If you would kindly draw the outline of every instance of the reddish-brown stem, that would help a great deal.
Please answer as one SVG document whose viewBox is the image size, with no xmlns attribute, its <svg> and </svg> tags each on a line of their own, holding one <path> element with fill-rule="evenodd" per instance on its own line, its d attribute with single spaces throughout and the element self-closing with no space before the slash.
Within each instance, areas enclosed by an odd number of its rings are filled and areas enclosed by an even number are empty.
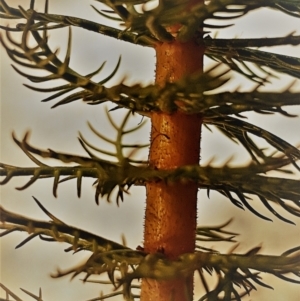
<svg viewBox="0 0 300 301">
<path fill-rule="evenodd" d="M 144 247 L 145 251 L 150 253 L 163 252 L 168 258 L 173 259 L 184 253 L 193 252 L 195 248 L 196 211 L 197 195 L 197 185 L 193 182 L 177 182 L 169 184 L 160 181 L 148 183 L 146 187 L 147 191 L 147 199 L 145 216 Z M 199 163 L 201 127 L 202 121 L 201 115 L 188 115 L 178 112 L 172 114 L 160 113 L 154 113 L 151 118 L 152 123 L 150 152 L 149 157 L 151 167 L 159 169 L 172 169 L 184 165 Z M 162 43 L 156 47 L 157 64 L 156 71 L 156 83 L 162 87 L 167 82 L 173 82 L 185 76 L 203 70 L 203 55 L 204 49 L 193 40 L 186 43 L 180 43 L 176 41 L 169 43 Z M 186 301 L 193 293 L 193 277 L 187 279 L 177 279 L 173 281 L 157 281 L 150 279 L 144 279 L 142 284 L 141 301 Z"/>
</svg>

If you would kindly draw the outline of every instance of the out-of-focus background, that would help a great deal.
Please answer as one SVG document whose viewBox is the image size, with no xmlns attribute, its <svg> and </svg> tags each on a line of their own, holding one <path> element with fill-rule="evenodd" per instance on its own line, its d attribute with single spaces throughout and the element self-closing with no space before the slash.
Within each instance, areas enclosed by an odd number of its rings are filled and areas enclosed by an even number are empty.
<svg viewBox="0 0 300 301">
<path fill-rule="evenodd" d="M 21 83 L 31 84 L 10 67 L 11 62 L 2 47 L 1 50 L 1 162 L 18 166 L 34 166 L 11 139 L 12 130 L 20 140 L 26 131 L 31 130 L 31 143 L 42 149 L 50 148 L 58 151 L 79 154 L 85 154 L 77 139 L 79 130 L 94 146 L 102 142 L 91 133 L 87 125 L 87 120 L 98 130 L 110 137 L 115 135 L 104 113 L 105 105 L 91 106 L 79 101 L 53 109 L 50 108 L 55 102 L 40 103 L 46 95 L 26 89 Z M 142 244 L 143 234 L 143 217 L 145 205 L 145 192 L 143 188 L 131 188 L 131 193 L 120 206 L 101 200 L 99 206 L 95 205 L 92 180 L 84 179 L 81 199 L 76 198 L 76 181 L 70 181 L 59 185 L 57 199 L 52 194 L 52 181 L 46 179 L 38 181 L 24 191 L 18 191 L 14 188 L 25 184 L 26 178 L 12 180 L 1 188 L 1 205 L 8 210 L 37 219 L 48 220 L 32 199 L 33 195 L 54 215 L 69 224 L 117 241 L 121 241 L 121 234 L 125 235 L 128 245 L 133 248 Z M 73 255 L 64 251 L 67 245 L 40 241 L 37 237 L 19 249 L 15 249 L 16 245 L 27 237 L 27 233 L 13 233 L 1 239 L 1 271 L 0 280 L 23 300 L 30 300 L 29 296 L 20 291 L 20 287 L 36 294 L 41 286 L 44 300 L 86 300 L 97 297 L 103 288 L 91 283 L 82 284 L 80 276 L 70 282 L 70 278 L 52 279 L 48 276 L 59 268 L 63 269 L 76 265 L 88 257 L 89 253 L 82 252 Z M 254 207 L 273 219 L 273 222 L 264 221 L 246 211 L 236 208 L 225 198 L 216 193 L 211 193 L 210 200 L 206 196 L 206 191 L 199 191 L 198 223 L 202 225 L 215 225 L 223 223 L 233 217 L 233 221 L 227 228 L 239 232 L 238 240 L 240 245 L 235 252 L 245 252 L 254 246 L 262 245 L 262 253 L 279 254 L 288 249 L 299 245 L 300 239 L 299 221 L 285 212 L 281 213 L 295 221 L 296 226 L 287 224 L 277 219 L 258 204 Z M 155 56 L 154 50 L 115 40 L 83 29 L 73 28 L 71 67 L 83 75 L 96 69 L 103 61 L 107 61 L 105 68 L 99 76 L 99 80 L 108 75 L 115 66 L 121 54 L 122 62 L 117 74 L 110 84 L 117 82 L 126 77 L 126 82 L 131 83 L 142 82 L 146 84 L 154 82 Z M 218 33 L 218 37 L 230 38 L 271 37 L 286 35 L 300 28 L 300 20 L 275 11 L 261 9 L 235 21 L 235 25 Z M 246 152 L 215 130 L 211 133 L 204 128 L 201 143 L 202 149 L 201 159 L 204 164 L 214 156 L 216 167 L 234 154 L 233 166 L 250 160 Z M 249 121 L 269 130 L 293 144 L 300 143 L 300 122 L 299 117 L 293 119 L 281 116 L 273 116 L 254 114 L 248 114 Z M 90 7 L 90 3 L 101 9 L 102 5 L 95 1 L 51 0 L 49 12 L 80 17 L 106 24 L 111 24 Z M 260 288 L 244 300 L 285 300 L 296 301 L 300 299 L 300 288 L 295 284 L 290 284 L 266 275 L 266 282 L 273 286 L 275 290 Z M 64 57 L 67 41 L 68 32 L 66 28 L 49 32 L 49 42 L 53 49 L 60 47 L 60 58 Z M 246 91 L 255 85 L 239 75 L 233 75 L 233 79 L 229 82 L 228 89 Z M 292 82 L 292 78 L 278 74 L 279 78 L 270 78 L 272 83 L 265 86 L 262 90 L 281 90 Z M 133 136 L 131 141 L 139 143 L 148 143 L 149 137 L 150 121 L 141 131 Z M 300 47 L 285 46 L 265 50 L 299 56 Z M 120 122 L 126 110 L 119 110 L 111 113 L 114 120 Z M 11 6 L 22 5 L 25 9 L 29 7 L 29 1 L 7 1 Z M 289 107 L 288 112 L 300 115 L 300 108 Z M 222 245 L 221 251 L 227 252 L 233 245 L 227 243 Z M 131 120 L 131 125 L 136 125 L 141 121 L 141 117 L 137 116 Z M 140 158 L 147 159 L 147 150 L 137 153 Z M 218 243 L 210 243 L 205 246 L 220 249 Z M 207 69 L 213 63 L 207 59 L 204 64 Z M 41 12 L 44 1 L 37 1 Z M 46 164 L 59 164 L 51 159 Z M 1 24 L 6 25 L 8 21 L 3 19 Z M 294 89 L 300 89 L 299 82 Z M 196 295 L 202 289 L 197 287 Z M 0 292 L 1 297 L 5 296 L 4 292 Z"/>
</svg>

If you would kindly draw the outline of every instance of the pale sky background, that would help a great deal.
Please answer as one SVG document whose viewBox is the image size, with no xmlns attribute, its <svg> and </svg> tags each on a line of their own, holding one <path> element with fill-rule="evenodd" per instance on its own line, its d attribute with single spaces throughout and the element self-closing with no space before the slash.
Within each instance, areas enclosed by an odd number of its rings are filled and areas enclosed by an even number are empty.
<svg viewBox="0 0 300 301">
<path fill-rule="evenodd" d="M 113 136 L 104 112 L 105 105 L 89 106 L 80 101 L 50 110 L 54 102 L 44 103 L 39 102 L 47 95 L 26 89 L 21 83 L 30 83 L 24 78 L 15 73 L 5 52 L 1 49 L 1 161 L 11 165 L 26 166 L 34 165 L 12 141 L 11 132 L 15 131 L 17 137 L 21 138 L 27 130 L 31 130 L 31 143 L 42 149 L 50 148 L 58 151 L 85 154 L 77 140 L 79 130 L 93 144 L 100 143 L 87 128 L 87 120 L 99 131 Z M 131 193 L 119 207 L 113 202 L 109 204 L 102 199 L 98 208 L 94 201 L 94 188 L 91 187 L 93 180 L 84 179 L 81 199 L 77 198 L 75 181 L 60 184 L 58 188 L 58 199 L 52 196 L 52 180 L 40 180 L 24 191 L 18 191 L 13 188 L 24 185 L 28 179 L 20 178 L 12 180 L 1 189 L 1 203 L 4 208 L 37 219 L 48 220 L 32 199 L 34 195 L 53 214 L 70 225 L 90 231 L 113 240 L 121 242 L 121 233 L 125 234 L 129 246 L 133 248 L 142 244 L 145 195 L 143 188 L 131 188 Z M 33 300 L 18 289 L 21 287 L 38 295 L 38 288 L 42 288 L 44 300 L 86 300 L 97 297 L 102 288 L 95 284 L 81 284 L 80 276 L 71 281 L 69 277 L 53 280 L 48 276 L 59 267 L 63 269 L 73 266 L 89 256 L 89 252 L 73 255 L 63 251 L 67 246 L 63 244 L 42 242 L 37 237 L 21 248 L 15 251 L 15 246 L 27 237 L 27 233 L 13 233 L 1 239 L 1 282 L 8 287 L 23 300 Z M 273 223 L 261 220 L 247 211 L 243 211 L 235 207 L 226 199 L 216 193 L 211 193 L 211 199 L 206 199 L 206 191 L 199 191 L 198 223 L 202 225 L 214 225 L 222 223 L 233 217 L 235 218 L 228 229 L 241 232 L 238 239 L 241 244 L 235 252 L 244 252 L 258 245 L 263 245 L 262 253 L 280 254 L 284 251 L 298 245 L 300 241 L 299 220 L 284 212 L 279 211 L 285 216 L 297 222 L 296 226 L 289 225 L 277 219 L 260 206 L 255 207 L 273 219 Z M 118 57 L 122 53 L 122 63 L 115 80 L 117 81 L 126 76 L 136 82 L 150 83 L 154 78 L 155 58 L 154 50 L 111 39 L 89 31 L 73 28 L 71 67 L 84 74 L 94 71 L 103 61 L 107 60 L 106 66 L 99 79 L 105 77 L 117 63 Z M 300 20 L 265 9 L 248 14 L 245 18 L 235 21 L 236 26 L 219 32 L 219 37 L 234 38 L 277 36 L 286 35 L 300 27 Z M 244 162 L 246 154 L 242 147 L 238 147 L 214 130 L 212 134 L 203 128 L 201 161 L 205 164 L 212 156 L 216 157 L 216 166 L 234 154 L 236 164 Z M 300 143 L 300 118 L 289 119 L 285 117 L 248 114 L 249 121 L 270 130 L 294 144 Z M 258 286 L 258 291 L 243 300 L 288 300 L 295 301 L 300 299 L 300 287 L 266 276 L 266 282 L 277 289 L 273 291 Z M 96 1 L 50 0 L 50 12 L 80 17 L 106 23 L 88 4 L 102 8 Z M 65 55 L 67 28 L 50 32 L 50 44 L 53 50 L 59 46 L 61 58 Z M 245 91 L 254 85 L 237 75 L 230 83 L 230 91 L 240 86 Z M 292 56 L 299 56 L 300 47 L 281 47 L 267 50 L 280 53 L 287 52 Z M 142 143 L 148 142 L 150 122 L 132 140 Z M 286 77 L 273 81 L 273 86 L 269 85 L 265 89 L 280 89 L 290 83 L 292 78 Z M 112 112 L 113 118 L 117 121 L 121 119 L 124 112 Z M 24 8 L 28 7 L 28 1 L 9 1 L 15 5 L 21 3 Z M 288 112 L 300 114 L 300 109 L 289 107 Z M 232 245 L 227 243 L 222 249 L 225 253 Z M 131 122 L 134 126 L 142 119 L 138 117 Z M 140 153 L 141 158 L 147 159 L 147 152 Z M 206 246 L 218 248 L 218 243 L 213 243 Z M 1 298 L 6 295 L 0 291 Z M 206 60 L 206 67 L 211 63 Z"/>
</svg>

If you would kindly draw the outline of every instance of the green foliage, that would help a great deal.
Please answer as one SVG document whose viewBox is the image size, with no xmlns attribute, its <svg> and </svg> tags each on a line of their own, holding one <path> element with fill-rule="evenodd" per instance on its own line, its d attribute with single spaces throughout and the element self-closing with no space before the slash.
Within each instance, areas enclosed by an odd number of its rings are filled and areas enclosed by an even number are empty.
<svg viewBox="0 0 300 301">
<path fill-rule="evenodd" d="M 291 273 L 298 276 L 299 272 L 299 262 L 300 258 L 299 251 L 300 247 L 294 248 L 285 252 L 279 256 L 267 256 L 258 254 L 260 247 L 256 247 L 244 254 L 221 254 L 212 250 L 198 250 L 194 253 L 183 254 L 173 261 L 166 258 L 163 253 L 148 254 L 139 250 L 134 250 L 109 240 L 65 224 L 46 210 L 39 201 L 35 199 L 40 208 L 51 218 L 51 222 L 46 222 L 30 219 L 7 211 L 1 208 L 2 229 L 6 229 L 0 236 L 9 234 L 15 231 L 24 231 L 29 233 L 29 237 L 20 243 L 17 248 L 22 246 L 36 237 L 49 242 L 53 241 L 64 242 L 72 245 L 64 251 L 78 252 L 84 250 L 93 252 L 91 256 L 85 263 L 65 271 L 58 270 L 52 277 L 60 277 L 72 274 L 72 278 L 82 273 L 87 274 L 82 281 L 87 281 L 90 276 L 106 273 L 110 281 L 114 286 L 116 291 L 113 295 L 123 295 L 125 300 L 134 300 L 137 296 L 131 290 L 139 287 L 131 284 L 134 279 L 147 278 L 162 280 L 168 280 L 180 277 L 186 277 L 197 271 L 203 284 L 207 289 L 207 273 L 217 272 L 219 283 L 215 289 L 207 292 L 200 300 L 215 300 L 220 293 L 224 292 L 226 298 L 233 294 L 237 300 L 248 293 L 258 285 L 271 288 L 270 286 L 261 281 L 260 275 L 252 270 L 270 273 L 284 280 L 300 284 L 300 281 L 284 276 Z M 216 227 L 211 228 L 203 227 L 197 227 L 196 241 L 233 241 L 235 234 L 222 229 L 229 223 Z M 245 289 L 243 293 L 237 291 L 241 287 Z M 109 298 L 111 294 L 102 297 Z M 227 238 L 224 234 L 232 235 Z"/>
<path fill-rule="evenodd" d="M 122 143 L 123 136 L 139 129 L 144 124 L 140 124 L 136 128 L 124 131 L 124 128 L 129 117 L 130 111 L 125 117 L 120 127 L 113 124 L 118 133 L 116 141 L 110 140 L 90 126 L 94 133 L 102 139 L 115 145 L 116 153 L 111 153 L 91 145 L 80 135 L 79 141 L 90 157 L 86 157 L 57 152 L 51 149 L 41 150 L 31 146 L 28 142 L 28 133 L 20 142 L 13 136 L 14 140 L 23 151 L 39 167 L 17 167 L 5 164 L 1 164 L 0 174 L 6 176 L 0 184 L 5 184 L 15 176 L 31 176 L 30 180 L 23 186 L 16 189 L 24 190 L 40 178 L 53 178 L 53 195 L 57 197 L 57 188 L 60 183 L 75 179 L 77 180 L 77 194 L 80 198 L 83 177 L 93 177 L 96 181 L 95 201 L 99 204 L 99 197 L 106 197 L 109 202 L 113 190 L 117 188 L 116 202 L 123 201 L 124 195 L 132 185 L 143 185 L 148 181 L 162 180 L 171 183 L 179 180 L 184 181 L 190 180 L 197 181 L 199 188 L 217 191 L 229 198 L 232 203 L 242 209 L 245 207 L 263 219 L 270 220 L 255 210 L 247 201 L 248 195 L 257 196 L 267 209 L 277 217 L 287 222 L 291 222 L 279 214 L 270 204 L 272 202 L 280 206 L 288 212 L 296 216 L 300 216 L 300 212 L 298 204 L 300 193 L 299 180 L 261 176 L 261 174 L 273 171 L 285 172 L 282 168 L 292 163 L 298 168 L 294 162 L 300 158 L 300 151 L 283 140 L 262 129 L 249 124 L 241 120 L 228 117 L 226 119 L 214 118 L 210 123 L 220 127 L 230 138 L 240 142 L 249 152 L 252 156 L 253 162 L 243 167 L 233 168 L 228 166 L 229 162 L 225 162 L 224 166 L 218 168 L 210 166 L 185 166 L 172 170 L 165 171 L 152 169 L 144 162 L 140 162 L 124 156 L 123 149 L 128 147 L 138 149 L 146 145 L 130 145 Z M 247 132 L 255 134 L 269 142 L 273 147 L 282 152 L 283 156 L 266 156 L 247 135 Z M 67 166 L 47 166 L 34 156 L 56 159 L 64 163 L 72 163 L 77 165 Z M 99 152 L 116 158 L 117 162 L 104 160 L 92 153 L 90 148 Z M 237 194 L 238 200 L 232 197 L 231 193 Z M 265 163 L 260 163 L 261 159 Z"/>
<path fill-rule="evenodd" d="M 57 197 L 57 188 L 63 181 L 77 180 L 77 196 L 81 195 L 83 177 L 94 178 L 96 204 L 101 196 L 110 201 L 113 191 L 117 188 L 116 203 L 123 199 L 131 186 L 140 186 L 149 181 L 164 181 L 168 183 L 193 180 L 202 189 L 218 191 L 237 207 L 249 210 L 261 219 L 272 220 L 256 210 L 249 200 L 262 203 L 274 216 L 288 223 L 293 221 L 277 212 L 279 207 L 290 214 L 300 217 L 300 189 L 299 180 L 269 176 L 270 172 L 292 173 L 291 164 L 299 172 L 297 162 L 300 158 L 300 150 L 272 133 L 241 119 L 243 112 L 256 112 L 262 114 L 279 113 L 291 118 L 295 116 L 283 110 L 284 105 L 300 105 L 300 92 L 292 92 L 290 84 L 284 91 L 261 92 L 260 87 L 275 75 L 274 71 L 299 79 L 300 58 L 262 51 L 254 48 L 300 44 L 300 36 L 290 34 L 284 37 L 253 39 L 235 39 L 231 40 L 212 38 L 209 34 L 211 29 L 217 28 L 221 30 L 231 25 L 233 21 L 262 6 L 274 9 L 294 17 L 300 17 L 299 0 L 213 0 L 194 6 L 189 12 L 183 11 L 184 1 L 159 1 L 159 5 L 151 9 L 147 0 L 111 1 L 98 1 L 108 6 L 111 10 L 99 10 L 96 5 L 92 7 L 101 15 L 120 23 L 124 30 L 78 18 L 48 13 L 48 0 L 42 13 L 35 10 L 35 1 L 31 0 L 30 9 L 10 7 L 4 0 L 0 0 L 0 18 L 22 20 L 13 27 L 1 26 L 7 34 L 0 40 L 11 60 L 19 66 L 49 72 L 46 76 L 33 75 L 13 66 L 16 71 L 34 83 L 42 83 L 63 78 L 66 84 L 49 88 L 41 88 L 25 84 L 31 90 L 53 94 L 41 101 L 59 100 L 52 107 L 68 104 L 81 99 L 88 104 L 95 105 L 110 101 L 116 105 L 114 109 L 127 108 L 128 112 L 120 124 L 115 124 L 108 112 L 109 121 L 117 133 L 116 140 L 108 138 L 89 124 L 90 129 L 98 138 L 115 146 L 115 152 L 110 152 L 92 144 L 80 134 L 79 141 L 88 156 L 57 152 L 51 149 L 42 150 L 28 143 L 28 134 L 20 141 L 13 134 L 13 139 L 31 161 L 37 166 L 24 168 L 1 163 L 0 175 L 5 177 L 0 184 L 5 184 L 14 177 L 31 177 L 19 190 L 23 190 L 41 178 L 53 178 L 53 195 Z M 66 242 L 71 246 L 65 250 L 77 252 L 84 250 L 93 252 L 87 262 L 66 271 L 58 271 L 54 278 L 70 274 L 74 277 L 81 273 L 85 274 L 84 282 L 91 276 L 106 273 L 116 292 L 92 300 L 100 300 L 121 294 L 126 300 L 133 300 L 139 296 L 133 292 L 140 288 L 134 282 L 141 278 L 164 280 L 188 276 L 197 271 L 207 293 L 199 300 L 240 300 L 258 285 L 268 287 L 260 278 L 260 272 L 269 273 L 287 281 L 299 283 L 300 271 L 299 246 L 276 256 L 259 255 L 260 248 L 254 248 L 245 254 L 222 254 L 198 245 L 194 253 L 184 254 L 175 260 L 169 260 L 161 253 L 147 254 L 142 250 L 135 250 L 123 245 L 66 224 L 47 211 L 39 201 L 34 199 L 42 211 L 51 218 L 51 222 L 33 220 L 0 208 L 2 236 L 18 231 L 28 232 L 29 236 L 16 247 L 20 247 L 35 237 L 48 241 Z M 100 81 L 92 79 L 103 71 L 104 62 L 97 70 L 85 75 L 80 74 L 70 67 L 72 36 L 71 26 L 78 27 L 141 46 L 154 47 L 160 43 L 176 40 L 183 42 L 195 36 L 199 44 L 205 46 L 205 55 L 219 63 L 202 74 L 192 74 L 174 83 L 168 83 L 163 87 L 154 85 L 143 86 L 139 83 L 130 87 L 122 82 L 111 87 L 105 85 L 116 74 L 121 63 L 120 58 L 111 74 Z M 132 129 L 125 129 L 131 114 L 137 113 L 147 117 L 153 112 L 174 113 L 177 109 L 189 114 L 202 113 L 205 126 L 217 128 L 227 137 L 245 148 L 253 160 L 240 167 L 229 167 L 229 161 L 217 168 L 209 163 L 205 166 L 183 166 L 173 170 L 164 171 L 151 169 L 146 162 L 135 160 L 134 153 L 145 145 L 123 143 L 124 136 L 133 133 L 141 127 L 143 123 Z M 236 234 L 225 230 L 227 224 L 216 227 L 198 227 L 196 235 L 196 241 L 226 241 L 233 242 Z M 64 60 L 59 60 L 56 50 L 52 50 L 48 43 L 48 31 L 65 27 L 69 28 L 67 49 Z M 259 85 L 249 92 L 230 91 L 219 92 L 231 77 L 230 70 L 241 74 Z M 270 155 L 256 144 L 252 135 L 263 139 L 275 153 Z M 36 157 L 51 158 L 71 165 L 49 166 Z M 218 282 L 214 289 L 209 289 L 207 283 L 208 274 L 217 274 Z M 175 35 L 170 33 L 167 27 L 179 23 L 183 25 Z M 8 295 L 17 300 L 22 300 L 2 285 Z M 42 300 L 41 291 L 38 297 L 26 291 L 35 300 Z M 20 32 L 19 41 L 12 37 L 14 32 Z M 130 155 L 125 154 L 124 149 L 131 149 Z M 213 25 L 216 20 L 222 21 L 221 25 Z M 103 155 L 110 156 L 112 160 L 103 159 Z M 29 38 L 36 44 L 29 43 Z"/>
</svg>

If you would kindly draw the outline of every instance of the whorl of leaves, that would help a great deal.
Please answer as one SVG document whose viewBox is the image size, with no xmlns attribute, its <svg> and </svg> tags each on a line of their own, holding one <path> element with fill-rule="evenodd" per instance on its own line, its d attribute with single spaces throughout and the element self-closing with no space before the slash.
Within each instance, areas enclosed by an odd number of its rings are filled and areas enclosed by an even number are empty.
<svg viewBox="0 0 300 301">
<path fill-rule="evenodd" d="M 114 76 L 118 69 L 120 60 L 110 75 L 97 83 L 91 79 L 102 71 L 103 63 L 97 70 L 85 75 L 81 75 L 69 66 L 71 51 L 71 30 L 69 29 L 68 46 L 64 61 L 60 60 L 57 55 L 48 45 L 48 31 L 58 28 L 76 26 L 127 41 L 130 34 L 135 35 L 130 42 L 136 43 L 140 41 L 155 39 L 147 27 L 149 17 L 155 19 L 154 23 L 159 22 L 160 26 L 168 26 L 179 23 L 185 24 L 184 19 L 188 20 L 187 28 L 193 28 L 190 15 L 194 13 L 197 20 L 214 19 L 233 19 L 241 16 L 254 9 L 264 6 L 278 9 L 297 17 L 297 2 L 286 1 L 265 1 L 261 3 L 254 1 L 211 1 L 205 5 L 197 5 L 187 15 L 176 13 L 183 8 L 175 1 L 160 2 L 159 6 L 151 10 L 138 13 L 134 7 L 149 1 L 110 2 L 104 3 L 114 9 L 126 26 L 126 31 L 114 29 L 103 29 L 101 24 L 96 25 L 89 21 L 67 16 L 53 15 L 48 13 L 48 2 L 46 1 L 45 12 L 41 13 L 34 10 L 35 1 L 31 1 L 30 9 L 9 7 L 5 0 L 0 0 L 0 17 L 11 19 L 25 19 L 25 23 L 18 23 L 14 28 L 1 26 L 6 30 L 6 39 L 15 48 L 11 48 L 2 36 L 1 41 L 11 59 L 19 65 L 35 69 L 47 70 L 51 75 L 45 76 L 33 76 L 14 67 L 16 71 L 33 82 L 38 83 L 60 79 L 67 81 L 66 85 L 49 88 L 39 88 L 25 84 L 28 88 L 44 93 L 55 92 L 42 101 L 50 101 L 57 98 L 61 99 L 52 107 L 55 107 L 81 99 L 90 104 L 98 104 L 108 101 L 112 101 L 119 107 L 124 107 L 144 115 L 148 115 L 154 111 L 172 112 L 176 110 L 183 110 L 189 113 L 201 113 L 205 115 L 218 114 L 224 115 L 237 114 L 251 110 L 258 112 L 277 112 L 285 114 L 281 106 L 299 104 L 299 93 L 292 93 L 288 90 L 275 93 L 258 92 L 255 88 L 249 103 L 249 93 L 234 92 L 220 95 L 207 92 L 223 85 L 228 79 L 224 70 L 208 70 L 205 75 L 195 74 L 176 83 L 168 83 L 163 88 L 153 85 L 143 87 L 139 84 L 128 86 L 122 83 L 109 88 L 104 85 Z M 253 39 L 213 39 L 208 35 L 198 37 L 198 43 L 205 45 L 205 54 L 209 57 L 228 66 L 232 70 L 242 74 L 260 85 L 264 84 L 273 73 L 269 69 L 289 74 L 295 78 L 299 78 L 299 58 L 286 56 L 252 49 L 256 47 L 283 45 L 300 45 L 300 36 L 289 35 L 285 37 Z M 9 32 L 22 32 L 21 42 L 15 41 Z M 36 41 L 36 46 L 30 47 L 27 43 L 29 35 Z M 282 94 L 286 94 L 288 101 L 282 104 Z M 227 6 L 233 3 L 238 4 L 240 8 L 231 8 Z M 240 103 L 247 104 L 243 109 L 236 109 Z M 226 17 L 220 17 L 217 13 L 227 12 Z M 158 40 L 148 45 L 154 47 L 156 43 L 162 43 Z M 256 70 L 265 75 L 261 77 Z M 268 97 L 268 101 L 262 101 Z"/>
<path fill-rule="evenodd" d="M 123 245 L 74 227 L 68 225 L 47 211 L 38 200 L 34 198 L 39 207 L 52 220 L 48 222 L 35 220 L 10 212 L 0 207 L 1 224 L 0 228 L 4 230 L 0 235 L 1 237 L 16 231 L 26 232 L 30 235 L 15 247 L 19 248 L 37 236 L 42 240 L 50 242 L 55 241 L 71 244 L 65 251 L 78 252 L 84 250 L 93 252 L 86 262 L 77 266 L 64 271 L 57 270 L 51 277 L 60 277 L 72 274 L 72 278 L 82 273 L 86 274 L 83 280 L 98 283 L 111 283 L 114 287 L 115 292 L 101 296 L 102 300 L 117 295 L 122 295 L 125 300 L 132 301 L 140 295 L 133 292 L 140 287 L 135 282 L 143 277 L 160 280 L 169 280 L 179 277 L 188 277 L 198 271 L 206 293 L 200 300 L 208 300 L 213 301 L 223 291 L 228 298 L 240 299 L 258 286 L 272 288 L 262 281 L 259 272 L 268 273 L 287 281 L 299 284 L 300 270 L 299 262 L 300 258 L 299 247 L 289 250 L 278 256 L 259 255 L 260 247 L 256 247 L 250 250 L 245 254 L 235 254 L 231 252 L 227 254 L 221 254 L 216 251 L 203 248 L 198 246 L 194 253 L 183 254 L 175 260 L 168 260 L 163 253 L 148 254 L 140 250 L 134 250 Z M 215 227 L 197 227 L 196 241 L 226 241 L 233 242 L 236 234 L 224 229 L 229 222 Z M 218 277 L 218 285 L 213 289 L 209 289 L 207 283 L 208 276 L 215 273 Z M 110 282 L 89 280 L 90 276 L 95 276 L 106 273 Z M 22 300 L 2 285 L 0 286 L 17 301 Z M 32 293 L 22 290 L 34 298 L 39 298 Z M 41 291 L 39 297 L 42 301 Z"/>
<path fill-rule="evenodd" d="M 89 157 L 57 152 L 51 149 L 41 150 L 28 144 L 28 132 L 20 142 L 13 134 L 13 139 L 23 151 L 38 167 L 17 167 L 1 163 L 0 175 L 6 176 L 0 184 L 7 184 L 13 177 L 22 176 L 31 176 L 30 180 L 21 187 L 17 187 L 18 190 L 23 190 L 42 178 L 53 178 L 53 194 L 56 198 L 58 185 L 63 182 L 75 179 L 77 180 L 77 194 L 80 198 L 82 186 L 82 178 L 86 177 L 95 178 L 95 198 L 97 205 L 100 197 L 106 197 L 109 202 L 113 191 L 117 188 L 116 202 L 123 201 L 124 193 L 128 193 L 129 189 L 132 185 L 140 186 L 150 181 L 162 181 L 169 182 L 193 180 L 198 183 L 199 188 L 218 191 L 229 199 L 233 204 L 242 209 L 246 208 L 263 219 L 270 220 L 270 218 L 266 217 L 255 210 L 251 204 L 247 201 L 251 195 L 256 196 L 267 209 L 278 218 L 286 222 L 292 223 L 290 220 L 280 215 L 269 203 L 274 203 L 293 215 L 300 216 L 300 207 L 299 203 L 300 191 L 299 180 L 272 177 L 261 175 L 273 171 L 285 172 L 282 168 L 292 163 L 298 169 L 296 161 L 300 159 L 300 151 L 280 138 L 262 129 L 235 118 L 220 119 L 212 118 L 204 121 L 208 124 L 212 124 L 225 131 L 228 137 L 237 141 L 246 148 L 253 160 L 245 166 L 233 168 L 228 166 L 228 161 L 220 168 L 212 167 L 210 162 L 207 166 L 182 166 L 172 170 L 155 170 L 148 166 L 147 162 L 140 161 L 124 155 L 124 150 L 129 148 L 137 150 L 148 145 L 130 144 L 123 143 L 124 136 L 139 130 L 143 123 L 134 128 L 125 129 L 131 113 L 128 112 L 119 126 L 109 117 L 110 122 L 117 133 L 116 142 L 110 139 L 89 125 L 92 131 L 102 140 L 114 145 L 116 152 L 109 152 L 91 144 L 80 134 L 79 141 Z M 272 147 L 281 152 L 281 156 L 268 156 L 262 151 L 247 134 L 253 134 L 265 139 Z M 61 162 L 77 164 L 72 166 L 49 166 L 37 159 L 35 155 L 45 158 L 57 159 Z M 95 150 L 100 154 L 108 155 L 118 160 L 112 161 L 105 160 L 95 154 Z M 233 198 L 232 193 L 236 195 L 238 199 Z"/>
</svg>

